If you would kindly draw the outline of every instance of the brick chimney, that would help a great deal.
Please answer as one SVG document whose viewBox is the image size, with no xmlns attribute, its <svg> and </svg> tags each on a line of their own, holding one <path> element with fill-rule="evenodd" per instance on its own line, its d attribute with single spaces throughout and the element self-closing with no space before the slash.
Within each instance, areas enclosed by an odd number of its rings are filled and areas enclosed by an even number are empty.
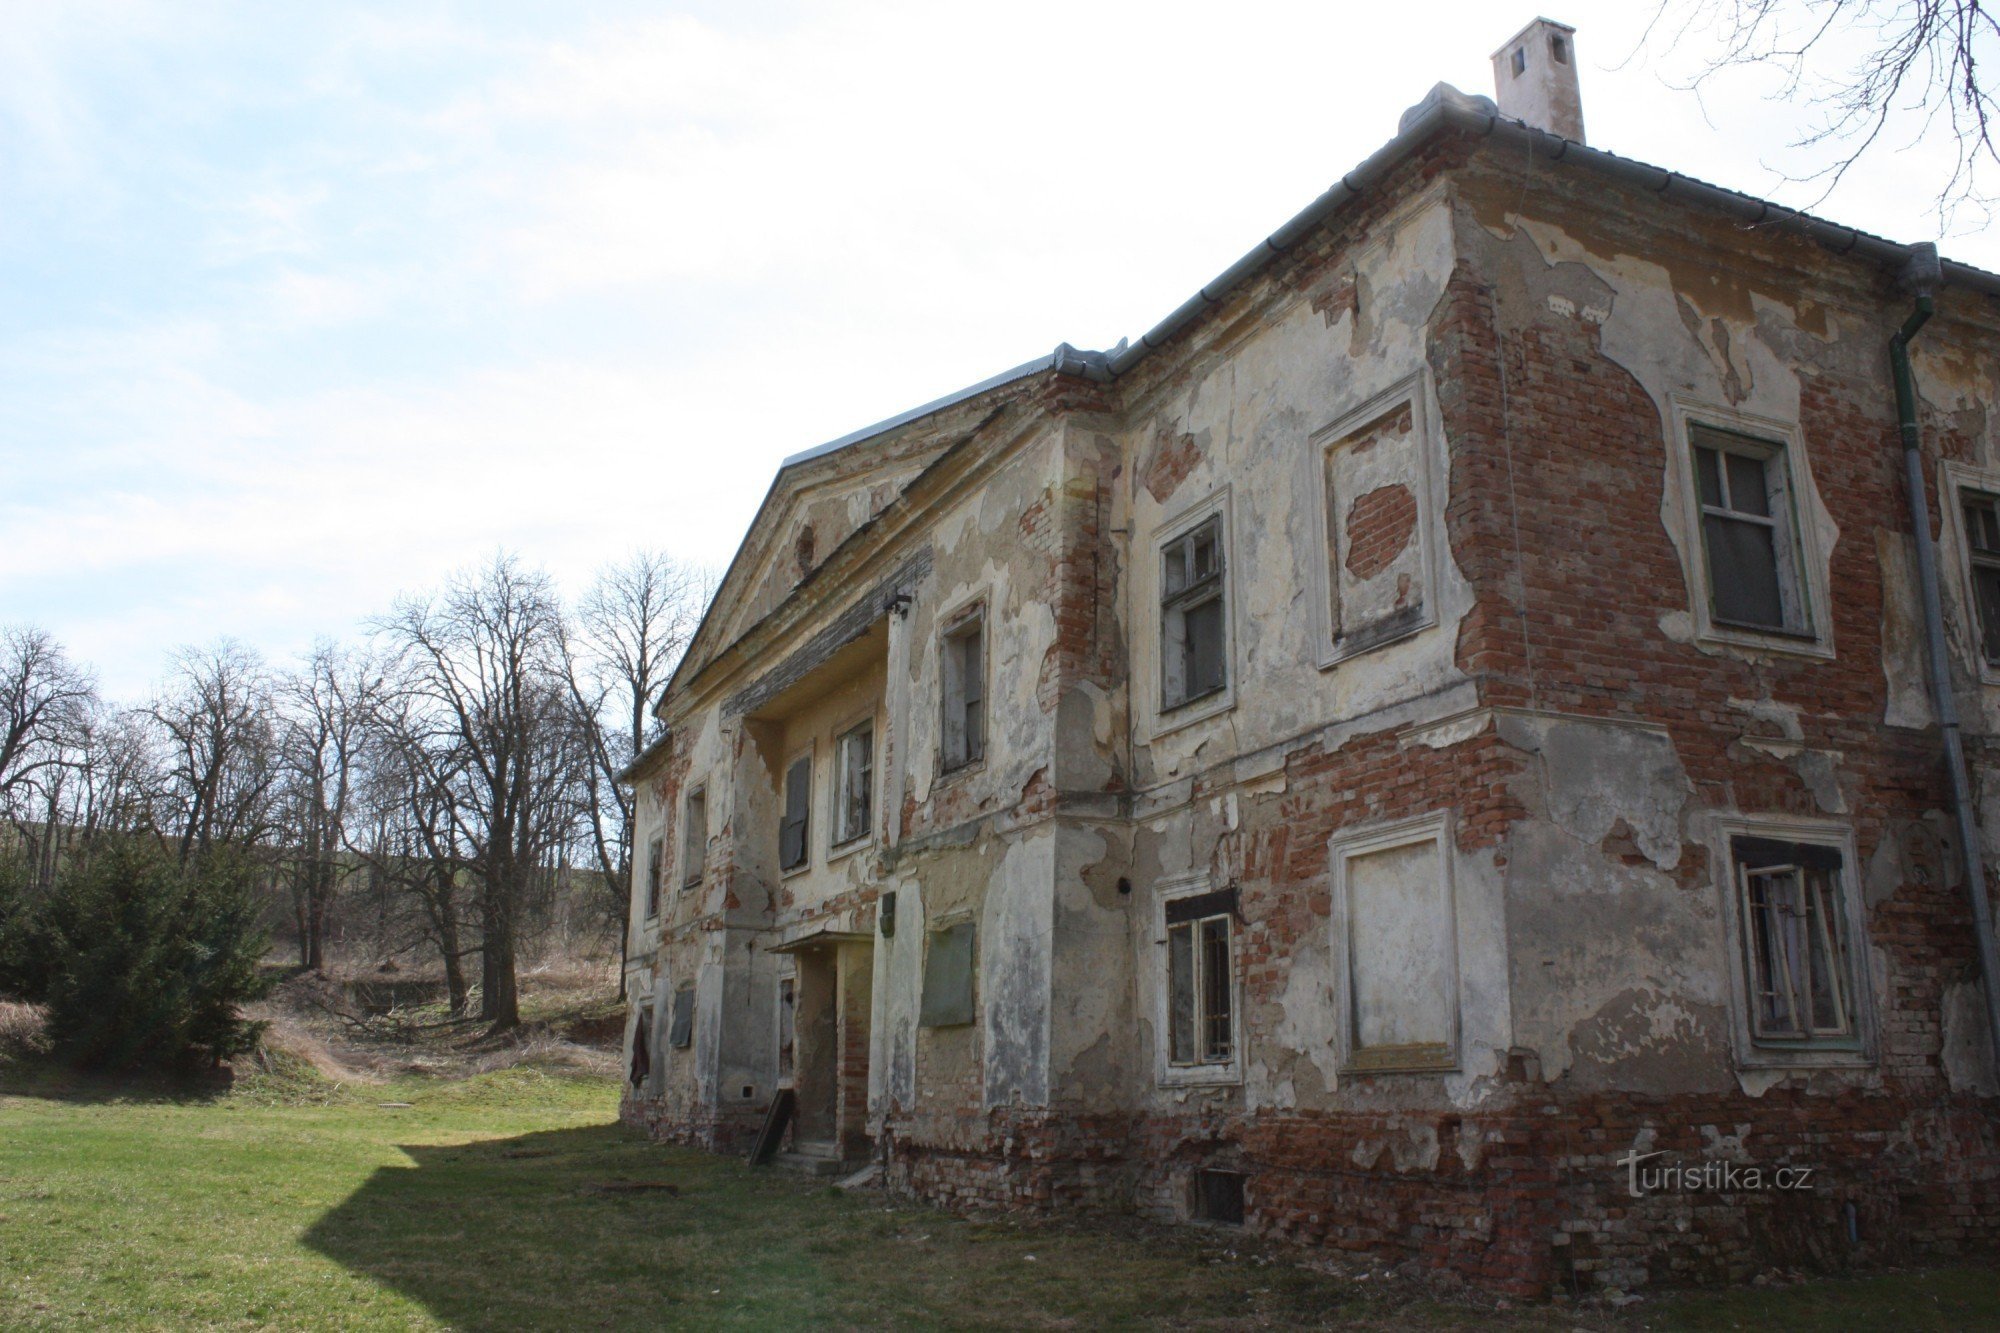
<svg viewBox="0 0 2000 1333">
<path fill-rule="evenodd" d="M 1492 55 L 1498 109 L 1501 115 L 1583 144 L 1585 137 L 1574 42 L 1575 28 L 1538 17 Z"/>
</svg>

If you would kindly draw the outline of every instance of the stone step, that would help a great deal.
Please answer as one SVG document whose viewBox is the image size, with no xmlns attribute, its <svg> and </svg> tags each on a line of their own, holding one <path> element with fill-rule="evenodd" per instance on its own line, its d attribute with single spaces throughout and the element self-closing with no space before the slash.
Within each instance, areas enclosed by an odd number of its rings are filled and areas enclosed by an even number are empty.
<svg viewBox="0 0 2000 1333">
<path fill-rule="evenodd" d="M 774 1160 L 775 1164 L 788 1170 L 816 1178 L 842 1176 L 850 1173 L 852 1167 L 837 1156 L 804 1151 L 778 1153 Z"/>
</svg>

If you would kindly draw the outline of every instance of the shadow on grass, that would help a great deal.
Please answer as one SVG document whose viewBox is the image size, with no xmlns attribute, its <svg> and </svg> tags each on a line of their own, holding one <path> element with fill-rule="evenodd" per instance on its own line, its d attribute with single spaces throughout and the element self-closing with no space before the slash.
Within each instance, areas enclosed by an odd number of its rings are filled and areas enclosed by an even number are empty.
<svg viewBox="0 0 2000 1333">
<path fill-rule="evenodd" d="M 183 1074 L 157 1071 L 114 1074 L 75 1069 L 48 1057 L 0 1059 L 0 1094 L 80 1104 L 156 1104 L 197 1105 L 215 1102 L 227 1097 L 235 1083 L 235 1075 L 227 1066 L 216 1071 Z"/>
<path fill-rule="evenodd" d="M 727 1319 L 737 1299 L 718 1309 L 718 1287 L 742 1298 L 747 1284 L 732 1281 L 737 1265 L 714 1233 L 721 1227 L 738 1245 L 750 1238 L 739 1209 L 768 1192 L 760 1179 L 732 1189 L 736 1165 L 663 1150 L 617 1124 L 607 1124 L 456 1145 L 404 1145 L 411 1166 L 383 1167 L 303 1235 L 303 1243 L 346 1268 L 422 1305 L 441 1321 L 458 1328 L 651 1327 Z M 770 1316 L 791 1305 L 788 1292 L 765 1292 L 756 1303 Z"/>
</svg>

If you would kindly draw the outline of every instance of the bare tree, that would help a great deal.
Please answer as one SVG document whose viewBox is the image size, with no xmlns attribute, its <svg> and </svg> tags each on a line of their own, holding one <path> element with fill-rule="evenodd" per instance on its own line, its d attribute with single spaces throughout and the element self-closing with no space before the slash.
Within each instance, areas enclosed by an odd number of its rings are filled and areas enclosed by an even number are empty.
<svg viewBox="0 0 2000 1333">
<path fill-rule="evenodd" d="M 95 683 L 89 673 L 71 662 L 60 645 L 47 633 L 31 626 L 0 627 L 0 801 L 48 770 L 71 762 L 74 745 L 97 705 Z"/>
<path fill-rule="evenodd" d="M 1911 142 L 1948 132 L 1955 149 L 1953 165 L 1937 196 L 1937 210 L 1946 220 L 1965 203 L 1986 211 L 1992 203 L 1981 176 L 2000 163 L 1994 139 L 1995 102 L 1983 61 L 2000 57 L 2000 21 L 1984 0 L 1660 0 L 1641 46 L 1662 37 L 1671 50 L 1698 33 L 1717 52 L 1704 58 L 1690 85 L 1697 88 L 1724 71 L 1749 67 L 1775 69 L 1784 77 L 1777 96 L 1809 106 L 1815 118 L 1793 145 L 1802 149 L 1832 148 L 1832 163 L 1792 178 L 1821 185 L 1821 201 L 1894 125 L 1907 125 Z"/>
<path fill-rule="evenodd" d="M 533 875 L 554 842 L 569 839 L 574 821 L 555 818 L 551 806 L 564 785 L 553 770 L 570 761 L 577 748 L 575 718 L 564 668 L 562 609 L 548 577 L 503 553 L 479 570 L 453 578 L 438 597 L 404 599 L 381 627 L 401 651 L 403 667 L 395 691 L 410 711 L 414 741 L 428 752 L 427 770 L 456 785 L 452 809 L 469 846 L 469 862 L 480 884 L 481 1016 L 502 1029 L 519 1024 L 516 957 L 518 914 Z"/>
<path fill-rule="evenodd" d="M 278 749 L 284 784 L 284 828 L 279 839 L 290 852 L 288 860 L 301 966 L 317 972 L 324 969 L 328 918 L 343 871 L 346 826 L 363 746 L 385 678 L 371 656 L 322 639 L 298 671 L 280 680 L 277 693 L 282 708 Z"/>
<path fill-rule="evenodd" d="M 444 967 L 450 1015 L 463 1017 L 470 1002 L 465 957 L 479 950 L 470 944 L 463 903 L 474 854 L 466 833 L 472 822 L 461 816 L 456 803 L 463 788 L 459 747 L 432 743 L 431 731 L 413 697 L 406 694 L 379 701 L 365 750 L 362 798 L 368 810 L 364 828 L 352 830 L 350 848 L 362 857 L 376 883 L 416 908 L 414 936 L 432 943 Z"/>
<path fill-rule="evenodd" d="M 621 925 L 621 939 L 630 937 L 632 798 L 616 778 L 644 747 L 649 739 L 651 708 L 694 633 L 712 590 L 706 572 L 656 550 L 639 550 L 624 561 L 604 568 L 576 606 L 574 633 L 566 651 L 567 675 L 575 707 L 590 723 L 584 735 L 590 754 L 584 780 L 591 840 L 602 875 L 616 901 L 611 907 Z M 625 977 L 621 967 L 619 979 L 621 999 Z"/>
<path fill-rule="evenodd" d="M 226 638 L 205 649 L 184 648 L 175 654 L 173 672 L 164 693 L 142 712 L 160 730 L 165 756 L 165 814 L 178 838 L 182 860 L 222 844 L 250 846 L 265 843 L 274 832 L 273 788 L 278 775 L 271 683 L 260 656 L 246 646 Z"/>
</svg>

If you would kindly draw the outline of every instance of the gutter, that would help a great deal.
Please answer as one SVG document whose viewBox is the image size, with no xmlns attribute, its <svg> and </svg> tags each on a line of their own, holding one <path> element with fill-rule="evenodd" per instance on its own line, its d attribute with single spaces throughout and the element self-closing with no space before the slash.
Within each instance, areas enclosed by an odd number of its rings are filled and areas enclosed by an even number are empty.
<svg viewBox="0 0 2000 1333">
<path fill-rule="evenodd" d="M 1933 315 L 1935 290 L 1943 274 L 1934 246 L 1918 245 L 1904 275 L 1916 292 L 1914 311 L 1888 341 L 1908 504 L 1915 543 L 1925 625 L 1931 691 L 1948 771 L 1961 861 L 1972 918 L 1995 1070 L 2000 1072 L 2000 950 L 1996 950 L 1993 919 L 1981 847 L 1981 837 L 1964 755 L 1961 724 L 1951 677 L 1921 451 L 1918 401 L 1908 349 L 1910 343 Z M 1940 491 L 1940 516 L 1948 498 Z"/>
</svg>

